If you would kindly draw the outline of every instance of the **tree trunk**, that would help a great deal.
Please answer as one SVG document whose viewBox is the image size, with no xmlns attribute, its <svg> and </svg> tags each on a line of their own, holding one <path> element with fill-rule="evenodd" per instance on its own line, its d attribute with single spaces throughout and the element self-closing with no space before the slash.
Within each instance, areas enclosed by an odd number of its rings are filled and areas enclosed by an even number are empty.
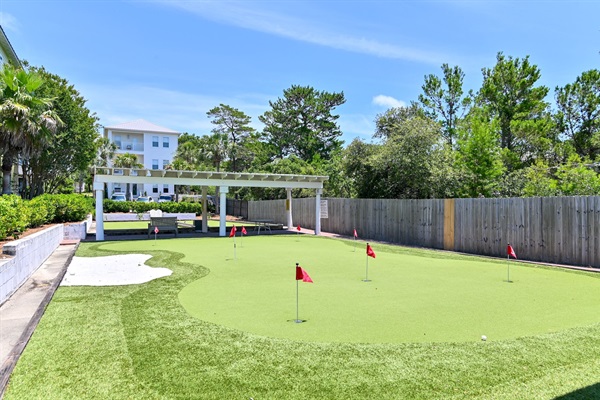
<svg viewBox="0 0 600 400">
<path fill-rule="evenodd" d="M 3 177 L 2 182 L 2 194 L 12 194 L 11 181 L 11 175 L 13 166 L 13 162 L 15 154 L 13 150 L 10 149 L 4 153 L 2 160 L 2 173 Z"/>
</svg>

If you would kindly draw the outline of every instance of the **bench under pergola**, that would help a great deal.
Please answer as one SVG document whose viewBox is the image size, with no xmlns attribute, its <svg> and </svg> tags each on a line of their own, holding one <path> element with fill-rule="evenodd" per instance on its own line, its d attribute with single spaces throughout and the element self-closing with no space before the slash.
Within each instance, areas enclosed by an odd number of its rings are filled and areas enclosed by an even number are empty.
<svg viewBox="0 0 600 400">
<path fill-rule="evenodd" d="M 282 174 L 245 173 L 229 172 L 201 171 L 158 170 L 150 169 L 135 169 L 104 167 L 94 167 L 92 172 L 94 179 L 93 187 L 96 198 L 96 241 L 104 240 L 103 208 L 104 190 L 105 183 L 123 183 L 166 184 L 200 186 L 202 190 L 202 232 L 208 232 L 207 211 L 207 195 L 209 186 L 219 186 L 220 221 L 219 236 L 226 236 L 226 195 L 231 187 L 256 187 L 285 188 L 287 192 L 288 207 L 286 207 L 288 229 L 293 226 L 292 211 L 292 188 L 316 189 L 315 211 L 315 234 L 320 234 L 320 202 L 324 182 L 329 178 L 325 176 Z"/>
</svg>

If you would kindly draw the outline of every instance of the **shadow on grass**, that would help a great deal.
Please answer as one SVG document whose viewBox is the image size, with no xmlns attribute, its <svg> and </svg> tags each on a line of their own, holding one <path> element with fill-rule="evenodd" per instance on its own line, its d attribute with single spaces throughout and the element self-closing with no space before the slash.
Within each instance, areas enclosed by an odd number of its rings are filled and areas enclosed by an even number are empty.
<svg viewBox="0 0 600 400">
<path fill-rule="evenodd" d="M 555 398 L 554 400 L 576 400 L 600 399 L 600 382 L 595 384 L 585 387 Z"/>
</svg>

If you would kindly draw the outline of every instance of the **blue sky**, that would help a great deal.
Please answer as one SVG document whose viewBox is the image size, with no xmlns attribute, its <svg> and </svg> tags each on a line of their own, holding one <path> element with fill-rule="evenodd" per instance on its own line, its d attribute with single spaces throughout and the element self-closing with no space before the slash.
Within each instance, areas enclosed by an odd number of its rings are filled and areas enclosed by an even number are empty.
<svg viewBox="0 0 600 400">
<path fill-rule="evenodd" d="M 531 1 L 460 1 L 456 0 L 412 1 L 313 0 L 307 1 L 178 1 L 0 0 L 0 22 L 19 57 L 66 79 L 87 99 L 87 106 L 99 116 L 101 124 L 107 126 L 142 118 L 168 128 L 200 135 L 209 133 L 212 127 L 205 112 L 221 103 L 236 107 L 252 117 L 254 128 L 262 129 L 257 117 L 291 85 L 309 85 L 318 90 L 344 92 L 347 102 L 336 109 L 346 144 L 357 137 L 371 142 L 376 116 L 389 108 L 417 100 L 426 74 L 440 75 L 442 63 L 460 66 L 465 73 L 465 89 L 479 90 L 482 79 L 481 68 L 494 66 L 497 52 L 520 58 L 527 56 L 541 69 L 541 83 L 551 88 L 551 102 L 555 87 L 571 83 L 584 71 L 600 68 L 600 1 Z"/>
</svg>

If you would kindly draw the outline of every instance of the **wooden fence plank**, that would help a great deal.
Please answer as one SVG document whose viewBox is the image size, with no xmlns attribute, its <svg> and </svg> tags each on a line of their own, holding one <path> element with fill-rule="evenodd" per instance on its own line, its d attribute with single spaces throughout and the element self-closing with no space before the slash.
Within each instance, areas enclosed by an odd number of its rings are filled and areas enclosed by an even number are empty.
<svg viewBox="0 0 600 400">
<path fill-rule="evenodd" d="M 513 198 L 485 199 L 408 200 L 386 199 L 328 199 L 329 218 L 321 220 L 322 231 L 352 236 L 355 227 L 360 238 L 366 240 L 381 240 L 405 245 L 453 250 L 462 252 L 500 257 L 505 257 L 506 244 L 511 242 L 520 259 L 600 267 L 600 196 L 579 197 Z M 278 223 L 286 224 L 285 200 L 253 201 L 248 203 L 248 219 L 271 219 Z M 293 224 L 314 230 L 315 198 L 304 198 L 292 200 Z"/>
</svg>

